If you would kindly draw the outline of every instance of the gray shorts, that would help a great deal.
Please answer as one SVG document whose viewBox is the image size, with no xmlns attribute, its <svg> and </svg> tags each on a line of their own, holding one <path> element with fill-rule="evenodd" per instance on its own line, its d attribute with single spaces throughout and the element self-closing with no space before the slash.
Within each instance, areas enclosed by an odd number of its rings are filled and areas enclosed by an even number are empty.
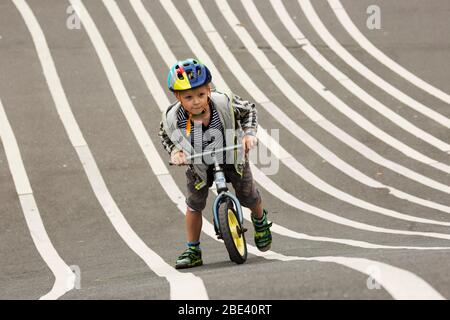
<svg viewBox="0 0 450 320">
<path fill-rule="evenodd" d="M 261 197 L 259 191 L 256 187 L 250 168 L 248 161 L 244 167 L 242 178 L 235 170 L 234 165 L 223 165 L 227 182 L 231 182 L 236 195 L 242 206 L 249 208 L 252 207 L 261 202 Z M 207 200 L 209 189 L 212 186 L 214 178 L 212 172 L 212 165 L 208 171 L 207 187 L 205 186 L 197 191 L 194 186 L 194 177 L 190 168 L 187 168 L 186 172 L 187 184 L 187 192 L 186 203 L 189 209 L 200 212 L 205 208 Z"/>
</svg>

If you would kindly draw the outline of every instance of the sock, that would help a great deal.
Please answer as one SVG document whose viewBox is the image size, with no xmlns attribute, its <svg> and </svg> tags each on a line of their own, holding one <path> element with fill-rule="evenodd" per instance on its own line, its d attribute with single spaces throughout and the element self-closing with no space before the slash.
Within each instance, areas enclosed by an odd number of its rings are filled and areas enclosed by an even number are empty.
<svg viewBox="0 0 450 320">
<path fill-rule="evenodd" d="M 264 223 L 266 219 L 266 215 L 264 211 L 263 210 L 263 214 L 261 218 L 259 219 L 253 216 L 252 215 L 252 220 L 255 225 L 258 226 L 262 226 Z"/>
<path fill-rule="evenodd" d="M 191 248 L 195 248 L 196 250 L 200 250 L 200 241 L 195 241 L 197 242 L 187 242 L 186 245 Z"/>
<path fill-rule="evenodd" d="M 263 214 L 261 218 L 259 219 L 255 217 L 254 218 L 252 214 L 252 220 L 255 230 L 255 231 L 260 232 L 264 231 L 273 224 L 267 220 L 267 213 L 266 209 L 263 209 Z"/>
<path fill-rule="evenodd" d="M 260 218 L 262 219 L 253 218 L 253 222 L 256 227 L 260 227 L 264 225 L 265 217 Z"/>
</svg>

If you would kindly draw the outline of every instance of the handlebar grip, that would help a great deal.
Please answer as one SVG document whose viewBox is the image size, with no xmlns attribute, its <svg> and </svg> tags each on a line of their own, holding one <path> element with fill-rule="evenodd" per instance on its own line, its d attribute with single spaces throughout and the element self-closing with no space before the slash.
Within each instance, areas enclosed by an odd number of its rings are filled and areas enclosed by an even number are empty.
<svg viewBox="0 0 450 320">
<path fill-rule="evenodd" d="M 178 165 L 169 161 L 169 165 L 172 166 L 178 166 Z M 185 163 L 186 164 L 182 164 L 179 166 L 189 165 Z"/>
</svg>

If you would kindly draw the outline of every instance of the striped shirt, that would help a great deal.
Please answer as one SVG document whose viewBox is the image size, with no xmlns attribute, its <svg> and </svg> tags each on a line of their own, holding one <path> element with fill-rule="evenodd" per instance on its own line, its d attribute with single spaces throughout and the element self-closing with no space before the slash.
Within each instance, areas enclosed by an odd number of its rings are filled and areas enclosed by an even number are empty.
<svg viewBox="0 0 450 320">
<path fill-rule="evenodd" d="M 224 147 L 223 131 L 223 127 L 218 113 L 215 107 L 211 103 L 210 106 L 211 112 L 210 119 L 210 123 L 206 126 L 192 123 L 191 128 L 190 136 L 191 140 L 191 145 L 195 148 L 197 140 L 202 142 L 202 153 L 206 148 L 210 150 L 222 148 Z M 189 115 L 187 111 L 183 108 L 180 108 L 178 112 L 177 118 L 178 122 L 178 129 L 186 130 L 187 123 Z"/>
<path fill-rule="evenodd" d="M 256 104 L 244 100 L 240 97 L 234 94 L 231 103 L 235 119 L 246 135 L 256 135 L 258 124 Z M 218 112 L 214 106 L 210 103 L 212 112 L 210 124 L 206 127 L 206 131 L 202 143 L 202 150 L 208 147 L 208 150 L 216 145 L 220 148 L 224 145 L 223 140 L 212 141 L 211 139 L 204 139 L 208 132 L 214 134 L 216 130 L 220 130 L 223 134 L 223 125 L 221 122 Z M 175 146 L 166 133 L 164 129 L 163 123 L 161 120 L 159 134 L 163 146 L 170 155 Z M 181 108 L 177 115 L 177 127 L 183 130 L 186 129 L 188 114 Z M 195 143 L 196 136 L 205 131 L 202 125 L 202 130 L 195 131 L 191 138 Z M 193 125 L 190 130 L 195 130 L 195 125 Z M 214 142 L 214 145 L 208 146 L 211 142 Z M 208 129 L 216 129 L 209 132 Z"/>
</svg>

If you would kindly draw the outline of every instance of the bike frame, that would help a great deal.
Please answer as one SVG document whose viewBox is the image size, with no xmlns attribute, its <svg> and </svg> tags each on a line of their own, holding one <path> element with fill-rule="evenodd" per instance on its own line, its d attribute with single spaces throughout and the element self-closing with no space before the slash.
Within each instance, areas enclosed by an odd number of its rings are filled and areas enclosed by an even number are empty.
<svg viewBox="0 0 450 320">
<path fill-rule="evenodd" d="M 243 215 L 241 206 L 239 201 L 235 196 L 235 195 L 228 191 L 222 191 L 216 198 L 213 205 L 214 225 L 217 231 L 218 229 L 219 231 L 218 220 L 218 209 L 221 203 L 227 199 L 227 196 L 233 202 L 235 210 L 236 210 L 238 215 L 239 221 L 242 226 L 243 222 Z"/>
<path fill-rule="evenodd" d="M 243 214 L 241 206 L 239 201 L 235 195 L 228 191 L 225 175 L 221 166 L 217 161 L 214 154 L 225 151 L 232 150 L 242 147 L 242 144 L 224 148 L 187 157 L 186 160 L 191 160 L 198 157 L 202 157 L 206 155 L 212 155 L 214 162 L 214 180 L 216 187 L 218 195 L 215 200 L 213 206 L 214 228 L 215 226 L 216 231 L 219 230 L 218 221 L 218 209 L 221 203 L 225 201 L 228 197 L 233 203 L 235 211 L 236 210 L 238 217 L 240 223 L 243 224 Z"/>
</svg>

